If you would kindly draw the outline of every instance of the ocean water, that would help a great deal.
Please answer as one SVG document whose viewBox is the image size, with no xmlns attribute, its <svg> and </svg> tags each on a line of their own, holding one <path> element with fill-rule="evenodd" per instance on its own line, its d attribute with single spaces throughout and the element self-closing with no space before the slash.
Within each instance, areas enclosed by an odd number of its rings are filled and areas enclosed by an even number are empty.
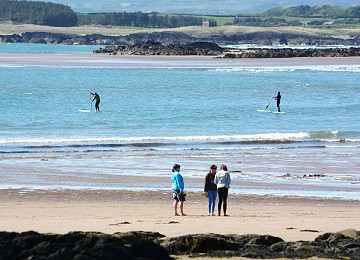
<svg viewBox="0 0 360 260">
<path fill-rule="evenodd" d="M 234 194 L 360 200 L 360 109 L 360 66 L 298 66 L 286 67 L 240 66 L 168 67 L 128 68 L 124 66 L 99 66 L 82 62 L 60 66 L 32 63 L 18 63 L 4 62 L 0 59 L 0 96 L 1 100 L 0 143 L 0 188 L 47 189 L 92 189 L 169 190 L 171 186 L 169 177 L 173 163 L 181 163 L 187 191 L 203 191 L 203 179 L 211 164 L 227 164 L 233 179 L 231 190 Z M 33 44 L 0 45 L 0 56 L 4 53 L 41 53 L 39 45 Z M 76 46 L 46 45 L 46 53 L 63 53 L 92 52 L 93 46 Z M 96 113 L 90 92 L 98 91 L 101 98 L 100 112 Z M 281 91 L 281 113 L 276 113 L 276 101 L 271 98 L 277 91 Z"/>
</svg>

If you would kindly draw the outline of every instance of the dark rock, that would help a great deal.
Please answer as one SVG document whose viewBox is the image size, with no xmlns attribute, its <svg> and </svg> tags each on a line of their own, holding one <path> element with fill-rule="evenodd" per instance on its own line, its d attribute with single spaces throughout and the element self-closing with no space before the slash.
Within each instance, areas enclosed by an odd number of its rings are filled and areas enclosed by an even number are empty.
<svg viewBox="0 0 360 260">
<path fill-rule="evenodd" d="M 40 234 L 32 231 L 19 233 L 0 232 L 0 259 L 171 259 L 168 254 L 180 255 L 187 254 L 191 256 L 212 257 L 245 257 L 261 259 L 268 258 L 289 258 L 304 259 L 312 257 L 332 259 L 360 259 L 360 232 L 355 230 L 347 230 L 337 233 L 326 233 L 317 237 L 314 241 L 285 242 L 280 238 L 267 235 L 235 235 L 199 234 L 168 238 L 161 234 L 150 232 L 135 232 L 117 233 L 110 235 L 97 232 L 72 232 L 64 235 L 52 234 Z"/>
<path fill-rule="evenodd" d="M 149 40 L 145 42 L 139 42 L 129 46 L 107 46 L 94 51 L 96 53 L 107 53 L 117 55 L 190 55 L 213 56 L 217 56 L 223 52 L 223 48 L 214 43 L 208 42 L 198 42 L 182 44 L 170 44 L 166 45 Z"/>
<path fill-rule="evenodd" d="M 164 238 L 165 236 L 157 232 L 136 231 L 135 231 L 132 231 L 128 232 L 117 232 L 112 235 L 116 237 L 119 239 L 125 244 L 129 244 L 131 245 L 139 242 L 145 240 L 155 241 L 155 240 L 160 238 Z"/>
<path fill-rule="evenodd" d="M 225 236 L 214 234 L 197 234 L 193 235 L 189 235 L 166 239 L 162 240 L 160 244 L 171 254 L 178 254 L 201 253 L 205 253 L 209 251 L 214 251 L 219 250 L 224 251 L 235 251 L 239 249 L 239 245 L 236 243 L 230 240 Z"/>
<path fill-rule="evenodd" d="M 360 56 L 360 48 L 350 47 L 352 48 L 340 48 L 318 49 L 292 49 L 288 48 L 278 49 L 249 49 L 240 51 L 229 49 L 225 51 L 224 58 L 282 58 L 305 57 L 341 57 Z M 323 177 L 323 175 L 319 176 L 310 176 L 313 177 Z"/>
<path fill-rule="evenodd" d="M 131 251 L 132 249 L 133 254 L 140 258 L 145 259 L 163 259 L 161 260 L 171 259 L 167 250 L 163 247 L 149 240 L 142 240 L 138 242 L 137 242 L 131 246 Z"/>
<path fill-rule="evenodd" d="M 165 249 L 149 240 L 160 236 L 157 234 L 147 233 L 148 238 L 132 245 L 132 241 L 124 241 L 124 238 L 120 239 L 118 236 L 99 233 L 94 233 L 72 232 L 64 235 L 46 234 L 40 234 L 35 232 L 13 233 L 2 232 L 0 235 L 0 259 L 138 259 L 142 256 L 142 259 L 170 259 Z M 139 248 L 139 244 L 145 246 L 146 251 L 134 250 Z M 140 232 L 139 237 L 145 238 L 146 234 Z"/>
</svg>

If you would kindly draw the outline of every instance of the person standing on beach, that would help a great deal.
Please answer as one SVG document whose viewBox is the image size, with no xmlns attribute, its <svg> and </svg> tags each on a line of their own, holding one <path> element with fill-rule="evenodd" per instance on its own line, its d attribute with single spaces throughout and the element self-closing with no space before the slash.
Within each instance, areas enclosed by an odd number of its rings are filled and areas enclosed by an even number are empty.
<svg viewBox="0 0 360 260">
<path fill-rule="evenodd" d="M 280 109 L 281 95 L 279 91 L 277 95 L 278 96 L 274 96 L 274 99 L 277 100 L 277 106 L 278 112 L 281 112 Z"/>
<path fill-rule="evenodd" d="M 212 165 L 210 168 L 210 170 L 206 176 L 205 178 L 205 182 L 204 191 L 206 195 L 208 198 L 208 216 L 214 216 L 214 212 L 217 194 L 217 186 L 214 182 L 217 167 L 216 165 Z"/>
<path fill-rule="evenodd" d="M 180 173 L 180 167 L 182 167 L 178 164 L 176 164 L 173 166 L 171 179 L 172 183 L 172 189 L 174 202 L 173 203 L 174 216 L 179 216 L 177 209 L 178 209 L 178 204 L 180 209 L 180 214 L 181 216 L 185 216 L 184 212 L 183 211 L 183 202 L 184 204 L 186 194 L 184 192 L 184 183 L 182 175 Z"/>
<path fill-rule="evenodd" d="M 224 216 L 228 216 L 226 213 L 227 208 L 227 204 L 228 190 L 230 187 L 231 179 L 226 165 L 221 165 L 220 171 L 218 171 L 215 175 L 214 183 L 217 184 L 217 190 L 219 198 L 218 207 L 218 216 L 220 216 L 222 204 L 223 204 L 223 208 Z"/>
<path fill-rule="evenodd" d="M 99 111 L 100 97 L 96 91 L 95 93 L 91 93 L 91 95 L 94 95 L 94 100 L 93 98 L 92 103 L 95 99 L 96 100 L 95 107 L 95 108 L 98 113 L 100 110 Z"/>
</svg>

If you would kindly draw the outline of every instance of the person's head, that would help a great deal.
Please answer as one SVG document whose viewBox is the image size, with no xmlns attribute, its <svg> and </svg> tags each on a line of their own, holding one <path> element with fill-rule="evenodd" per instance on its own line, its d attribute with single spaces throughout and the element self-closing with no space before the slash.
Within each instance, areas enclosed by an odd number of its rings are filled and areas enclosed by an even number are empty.
<svg viewBox="0 0 360 260">
<path fill-rule="evenodd" d="M 217 168 L 217 166 L 215 165 L 211 165 L 210 168 L 210 172 L 216 172 Z"/>
<path fill-rule="evenodd" d="M 222 164 L 220 169 L 226 171 L 228 171 L 227 166 L 223 164 L 223 166 Z"/>
<path fill-rule="evenodd" d="M 175 171 L 180 171 L 180 167 L 182 167 L 178 164 L 174 164 L 172 171 L 174 172 Z"/>
</svg>

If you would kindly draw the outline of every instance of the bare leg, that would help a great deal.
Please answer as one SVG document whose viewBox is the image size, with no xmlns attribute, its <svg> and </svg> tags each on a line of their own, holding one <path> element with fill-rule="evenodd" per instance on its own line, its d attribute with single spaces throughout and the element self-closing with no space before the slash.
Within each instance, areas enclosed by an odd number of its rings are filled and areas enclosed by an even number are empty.
<svg viewBox="0 0 360 260">
<path fill-rule="evenodd" d="M 174 216 L 179 216 L 178 212 L 177 214 L 177 209 L 178 201 L 176 200 L 174 200 L 173 204 Z"/>
<path fill-rule="evenodd" d="M 184 216 L 185 215 L 183 211 L 183 203 L 185 202 L 181 201 L 180 202 L 180 211 L 182 216 Z"/>
</svg>

